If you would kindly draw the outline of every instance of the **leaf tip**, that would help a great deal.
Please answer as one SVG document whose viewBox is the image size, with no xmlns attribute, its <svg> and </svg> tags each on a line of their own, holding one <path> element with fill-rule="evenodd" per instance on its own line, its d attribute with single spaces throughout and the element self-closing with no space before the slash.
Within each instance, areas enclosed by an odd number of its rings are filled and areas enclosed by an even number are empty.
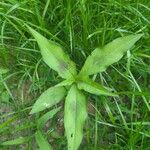
<svg viewBox="0 0 150 150">
<path fill-rule="evenodd" d="M 29 113 L 31 115 L 35 113 L 36 112 L 32 109 Z"/>
<path fill-rule="evenodd" d="M 137 38 L 139 39 L 145 34 L 141 33 L 136 35 L 139 37 Z"/>
</svg>

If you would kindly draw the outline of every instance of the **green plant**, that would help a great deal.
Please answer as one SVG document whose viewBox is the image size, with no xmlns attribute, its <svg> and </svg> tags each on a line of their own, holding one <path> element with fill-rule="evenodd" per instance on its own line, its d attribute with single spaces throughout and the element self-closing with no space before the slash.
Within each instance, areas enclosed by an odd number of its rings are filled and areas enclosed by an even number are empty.
<svg viewBox="0 0 150 150">
<path fill-rule="evenodd" d="M 47 108 L 51 107 L 55 105 L 66 97 L 65 102 L 64 125 L 68 143 L 68 150 L 77 150 L 79 147 L 82 140 L 83 134 L 83 126 L 87 116 L 86 105 L 86 98 L 82 90 L 92 94 L 98 95 L 113 96 L 117 96 L 117 94 L 110 91 L 109 88 L 103 86 L 95 82 L 89 78 L 89 75 L 96 74 L 96 73 L 105 71 L 108 66 L 120 60 L 125 52 L 132 48 L 136 41 L 137 41 L 141 38 L 142 34 L 135 35 L 131 35 L 115 39 L 115 40 L 101 48 L 96 48 L 92 53 L 87 59 L 84 65 L 79 73 L 77 72 L 75 63 L 65 54 L 60 46 L 54 42 L 48 40 L 32 28 L 27 26 L 29 30 L 32 34 L 36 40 L 40 48 L 43 59 L 47 65 L 58 73 L 61 78 L 66 79 L 55 86 L 48 89 L 40 96 L 33 106 L 32 110 L 31 110 L 30 114 L 36 113 L 42 111 Z M 38 136 L 42 137 L 40 131 L 37 131 L 36 138 L 38 134 Z M 47 142 L 45 146 L 47 148 Z"/>
<path fill-rule="evenodd" d="M 4 68 L 5 67 L 0 67 L 0 102 L 6 102 L 7 103 L 8 102 L 10 97 L 6 89 L 7 89 L 6 86 L 5 81 L 3 79 L 3 74 L 5 74 L 9 71 L 6 67 Z"/>
</svg>

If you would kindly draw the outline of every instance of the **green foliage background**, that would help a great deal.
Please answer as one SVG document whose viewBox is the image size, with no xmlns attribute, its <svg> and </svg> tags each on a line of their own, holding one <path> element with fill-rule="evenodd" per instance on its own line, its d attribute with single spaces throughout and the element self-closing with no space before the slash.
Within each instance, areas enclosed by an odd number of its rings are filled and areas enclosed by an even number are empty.
<svg viewBox="0 0 150 150">
<path fill-rule="evenodd" d="M 33 136 L 36 126 L 36 120 L 43 114 L 32 116 L 29 115 L 31 107 L 39 95 L 49 87 L 61 82 L 61 78 L 44 63 L 41 59 L 41 55 L 38 47 L 24 25 L 24 23 L 28 24 L 49 39 L 52 39 L 61 44 L 73 60 L 78 64 L 77 68 L 80 69 L 88 55 L 98 46 L 103 46 L 117 37 L 134 33 L 143 33 L 144 35 L 140 41 L 136 45 L 122 60 L 109 67 L 107 71 L 93 77 L 96 82 L 102 83 L 107 86 L 112 88 L 121 93 L 119 99 L 114 99 L 106 97 L 101 97 L 89 96 L 88 111 L 89 116 L 84 131 L 84 138 L 80 149 L 90 150 L 115 149 L 122 150 L 135 149 L 149 150 L 150 132 L 149 112 L 143 101 L 145 100 L 150 101 L 150 70 L 149 66 L 150 62 L 150 4 L 149 0 L 93 0 L 60 0 L 56 1 L 52 0 L 1 0 L 0 5 L 0 63 L 4 68 L 8 68 L 9 72 L 1 77 L 1 88 L 0 94 L 3 91 L 7 93 L 4 97 L 5 101 L 0 100 L 0 143 L 21 137 L 27 137 L 23 140 L 19 140 L 20 144 L 8 146 L 0 146 L 0 149 L 37 149 L 37 145 Z M 67 142 L 64 136 L 63 121 L 63 111 L 61 110 L 49 123 L 43 132 L 45 138 L 49 139 L 49 143 L 56 149 L 65 150 L 67 146 Z"/>
</svg>

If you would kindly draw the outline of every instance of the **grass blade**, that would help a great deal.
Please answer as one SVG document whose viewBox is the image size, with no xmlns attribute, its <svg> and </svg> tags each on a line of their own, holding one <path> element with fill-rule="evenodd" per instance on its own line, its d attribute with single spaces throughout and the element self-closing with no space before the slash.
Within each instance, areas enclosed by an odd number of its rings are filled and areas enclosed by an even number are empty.
<svg viewBox="0 0 150 150">
<path fill-rule="evenodd" d="M 60 109 L 61 107 L 54 109 L 48 112 L 38 119 L 38 128 L 43 128 L 46 123 L 49 119 L 53 118 L 54 115 L 59 111 L 60 111 Z"/>
<path fill-rule="evenodd" d="M 4 146 L 9 145 L 19 145 L 27 142 L 31 137 L 19 137 L 19 138 L 7 141 L 4 142 L 0 145 L 6 145 Z"/>
</svg>

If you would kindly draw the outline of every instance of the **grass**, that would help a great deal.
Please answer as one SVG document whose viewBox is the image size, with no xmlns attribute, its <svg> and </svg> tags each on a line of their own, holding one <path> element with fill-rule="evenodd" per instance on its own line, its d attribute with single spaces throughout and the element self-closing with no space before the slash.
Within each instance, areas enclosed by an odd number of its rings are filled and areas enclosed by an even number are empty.
<svg viewBox="0 0 150 150">
<path fill-rule="evenodd" d="M 29 115 L 31 107 L 39 95 L 50 86 L 57 84 L 61 80 L 56 73 L 48 68 L 46 64 L 42 61 L 38 46 L 28 32 L 24 24 L 25 23 L 31 26 L 49 39 L 52 39 L 60 43 L 73 60 L 78 64 L 78 69 L 80 69 L 86 58 L 96 46 L 102 46 L 120 36 L 127 35 L 133 33 L 144 33 L 143 37 L 136 45 L 122 60 L 108 68 L 106 72 L 92 76 L 96 81 L 108 86 L 120 93 L 118 98 L 88 96 L 89 101 L 87 105 L 88 113 L 89 114 L 84 131 L 84 138 L 80 149 L 87 150 L 149 150 L 150 140 L 150 114 L 148 109 L 145 104 L 145 101 L 150 102 L 150 67 L 149 69 L 150 60 L 150 2 L 146 0 L 135 0 L 131 1 L 127 0 L 97 0 L 93 1 L 87 0 L 72 0 L 68 1 L 58 0 L 59 1 L 46 0 L 42 1 L 38 0 L 2 0 L 0 3 L 0 66 L 8 68 L 9 72 L 1 76 L 0 83 L 0 143 L 21 137 L 25 137 L 25 139 L 18 140 L 16 145 L 14 140 L 11 144 L 0 145 L 0 149 L 4 150 L 11 149 L 37 149 L 37 145 L 34 136 L 37 124 L 37 119 L 43 114 Z M 63 118 L 63 112 L 61 109 L 46 125 L 43 131 L 44 135 L 55 149 L 62 150 L 66 150 L 67 142 L 64 135 Z M 58 107 L 64 105 L 61 102 Z"/>
</svg>

